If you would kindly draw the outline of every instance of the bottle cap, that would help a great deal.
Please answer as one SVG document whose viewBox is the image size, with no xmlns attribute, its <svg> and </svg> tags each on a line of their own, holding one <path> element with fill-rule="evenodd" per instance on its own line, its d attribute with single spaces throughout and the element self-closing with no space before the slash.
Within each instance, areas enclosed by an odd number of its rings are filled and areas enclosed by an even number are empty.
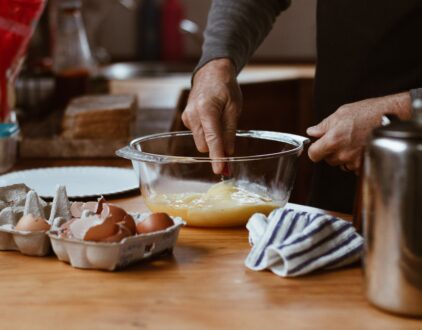
<svg viewBox="0 0 422 330">
<path fill-rule="evenodd" d="M 18 125 L 13 123 L 0 123 L 0 138 L 6 138 L 11 136 L 15 134 L 18 130 Z"/>
</svg>

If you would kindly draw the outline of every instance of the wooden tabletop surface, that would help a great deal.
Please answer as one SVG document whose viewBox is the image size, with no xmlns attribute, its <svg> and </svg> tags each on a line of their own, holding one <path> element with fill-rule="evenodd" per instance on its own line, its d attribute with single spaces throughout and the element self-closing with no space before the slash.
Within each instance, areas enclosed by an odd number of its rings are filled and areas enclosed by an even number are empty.
<svg viewBox="0 0 422 330">
<path fill-rule="evenodd" d="M 280 278 L 270 272 L 255 272 L 247 269 L 243 263 L 250 249 L 246 229 L 211 230 L 205 229 L 183 228 L 173 255 L 138 264 L 117 272 L 110 272 L 75 269 L 53 257 L 28 257 L 15 252 L 0 252 L 0 329 L 219 329 L 422 329 L 422 321 L 400 317 L 381 312 L 367 303 L 364 294 L 361 268 L 355 267 L 310 275 L 298 278 Z M 144 207 L 140 196 L 117 199 L 112 201 L 130 210 L 140 210 Z M 20 162 L 15 169 L 32 167 L 69 165 L 70 161 Z M 70 164 L 85 164 L 129 166 L 125 161 L 75 161 Z"/>
</svg>

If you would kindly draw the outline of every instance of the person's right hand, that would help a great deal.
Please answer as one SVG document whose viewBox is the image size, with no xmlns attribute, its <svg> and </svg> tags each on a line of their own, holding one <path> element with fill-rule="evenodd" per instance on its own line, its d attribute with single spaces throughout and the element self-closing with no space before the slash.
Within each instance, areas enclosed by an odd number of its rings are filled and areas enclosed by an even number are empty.
<svg viewBox="0 0 422 330">
<path fill-rule="evenodd" d="M 209 152 L 210 158 L 218 158 L 227 156 L 234 153 L 234 145 L 237 122 L 241 109 L 242 97 L 240 89 L 236 79 L 236 71 L 233 63 L 229 59 L 223 58 L 211 61 L 198 70 L 194 76 L 193 81 L 193 85 L 189 97 L 187 105 L 182 115 L 183 123 L 192 131 L 196 147 L 199 151 L 204 153 Z M 217 174 L 221 174 L 225 163 L 213 163 L 213 171 Z"/>
</svg>

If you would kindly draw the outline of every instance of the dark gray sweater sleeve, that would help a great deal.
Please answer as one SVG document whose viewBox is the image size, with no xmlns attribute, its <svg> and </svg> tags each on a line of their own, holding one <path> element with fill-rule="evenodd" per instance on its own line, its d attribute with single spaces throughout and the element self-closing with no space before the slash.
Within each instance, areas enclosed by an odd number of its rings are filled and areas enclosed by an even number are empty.
<svg viewBox="0 0 422 330">
<path fill-rule="evenodd" d="M 217 58 L 230 58 L 234 63 L 238 73 L 240 71 L 270 31 L 276 18 L 282 10 L 286 9 L 290 5 L 290 0 L 213 0 L 208 17 L 207 26 L 204 35 L 205 39 L 202 48 L 202 55 L 195 71 L 210 61 Z"/>
</svg>

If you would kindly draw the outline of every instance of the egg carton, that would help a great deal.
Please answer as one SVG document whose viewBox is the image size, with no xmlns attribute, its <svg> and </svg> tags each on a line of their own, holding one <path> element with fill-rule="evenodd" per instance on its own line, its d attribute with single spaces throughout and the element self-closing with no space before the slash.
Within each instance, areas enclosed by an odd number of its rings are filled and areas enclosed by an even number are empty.
<svg viewBox="0 0 422 330">
<path fill-rule="evenodd" d="M 14 230 L 12 227 L 6 226 L 4 228 L 0 227 L 0 250 L 7 251 L 18 251 L 25 255 L 36 256 L 44 256 L 50 253 L 50 241 L 48 237 L 45 232 L 32 232 L 20 231 Z"/>
<path fill-rule="evenodd" d="M 59 260 L 66 262 L 76 268 L 109 270 L 111 271 L 123 268 L 131 264 L 163 253 L 172 251 L 176 243 L 180 229 L 185 223 L 181 218 L 173 217 L 174 225 L 163 230 L 145 234 L 140 234 L 128 237 L 119 242 L 95 242 L 61 237 L 57 236 L 57 229 L 63 223 L 71 219 L 70 208 L 72 204 L 68 199 L 65 187 L 59 185 L 52 203 L 46 203 L 36 193 L 24 185 L 14 185 L 0 188 L 0 250 L 18 251 L 25 255 L 38 256 L 44 256 L 50 253 L 51 247 Z M 46 218 L 51 226 L 50 232 L 36 232 L 16 230 L 15 227 L 19 219 L 25 214 L 33 214 L 34 216 Z M 143 221 L 150 213 L 130 213 L 136 223 Z"/>
<path fill-rule="evenodd" d="M 25 255 L 36 256 L 44 256 L 50 253 L 51 249 L 50 239 L 45 231 L 38 231 L 34 232 L 30 231 L 16 230 L 15 227 L 18 221 L 23 215 L 32 214 L 35 216 L 46 218 L 50 224 L 58 217 L 70 218 L 70 203 L 67 197 L 65 186 L 58 187 L 52 203 L 48 203 L 43 200 L 33 191 L 23 184 L 0 187 L 0 250 L 5 251 L 18 251 Z"/>
<path fill-rule="evenodd" d="M 112 271 L 123 268 L 129 265 L 151 257 L 172 251 L 176 243 L 180 229 L 185 223 L 181 218 L 175 217 L 173 219 L 174 225 L 163 230 L 145 234 L 140 234 L 124 238 L 122 241 L 113 243 L 97 242 L 86 241 L 59 237 L 56 233 L 50 231 L 49 236 L 51 240 L 53 251 L 57 255 L 58 259 L 67 263 L 76 268 L 105 270 Z M 148 216 L 148 213 L 130 213 L 137 224 Z"/>
</svg>

